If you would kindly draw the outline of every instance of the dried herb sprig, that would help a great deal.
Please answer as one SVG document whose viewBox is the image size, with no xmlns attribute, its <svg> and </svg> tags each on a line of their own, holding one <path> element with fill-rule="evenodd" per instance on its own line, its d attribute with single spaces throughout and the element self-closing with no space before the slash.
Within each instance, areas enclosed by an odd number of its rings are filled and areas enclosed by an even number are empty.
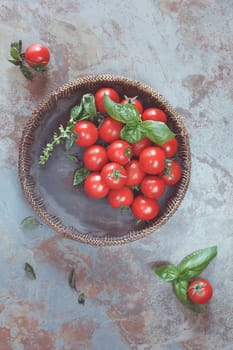
<svg viewBox="0 0 233 350">
<path fill-rule="evenodd" d="M 47 143 L 45 147 L 43 148 L 42 153 L 39 158 L 39 164 L 44 165 L 47 161 L 51 155 L 55 146 L 61 143 L 65 140 L 65 150 L 68 151 L 72 146 L 74 142 L 77 138 L 77 134 L 73 130 L 74 125 L 79 121 L 86 119 L 90 119 L 91 120 L 96 117 L 97 113 L 95 103 L 94 95 L 89 93 L 84 95 L 83 96 L 79 105 L 75 105 L 71 110 L 70 117 L 68 122 L 65 128 L 61 124 L 59 128 L 59 133 L 54 133 L 53 137 L 51 142 Z"/>
</svg>

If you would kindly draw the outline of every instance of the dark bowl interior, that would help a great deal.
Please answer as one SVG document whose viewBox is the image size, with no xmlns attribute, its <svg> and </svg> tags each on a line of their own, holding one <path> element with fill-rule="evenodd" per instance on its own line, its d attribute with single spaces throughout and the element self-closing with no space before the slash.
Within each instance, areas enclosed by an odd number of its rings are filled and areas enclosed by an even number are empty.
<svg viewBox="0 0 233 350">
<path fill-rule="evenodd" d="M 191 162 L 188 137 L 181 118 L 169 103 L 159 94 L 147 85 L 128 78 L 109 75 L 86 76 L 64 85 L 46 97 L 34 112 L 24 128 L 20 145 L 19 158 L 19 176 L 25 196 L 38 216 L 47 224 L 65 237 L 93 245 L 110 245 L 127 243 L 143 237 L 157 229 L 167 221 L 179 206 L 185 194 L 189 183 Z M 179 149 L 176 157 L 182 166 L 182 177 L 178 184 L 174 186 L 167 187 L 165 195 L 159 200 L 160 206 L 160 214 L 156 219 L 150 222 L 138 222 L 132 215 L 130 210 L 126 211 L 121 211 L 110 207 L 106 199 L 96 200 L 89 198 L 84 193 L 82 185 L 76 187 L 72 185 L 73 174 L 78 165 L 67 159 L 67 154 L 78 153 L 81 159 L 83 149 L 73 146 L 69 152 L 65 152 L 64 145 L 59 145 L 55 148 L 52 156 L 44 166 L 39 165 L 38 160 L 44 146 L 51 141 L 53 135 L 58 129 L 61 124 L 65 126 L 69 118 L 72 107 L 80 102 L 82 95 L 88 92 L 94 93 L 98 88 L 107 86 L 115 88 L 122 96 L 138 96 L 142 102 L 145 108 L 155 106 L 164 110 L 168 117 L 168 125 L 176 134 L 179 144 Z"/>
</svg>

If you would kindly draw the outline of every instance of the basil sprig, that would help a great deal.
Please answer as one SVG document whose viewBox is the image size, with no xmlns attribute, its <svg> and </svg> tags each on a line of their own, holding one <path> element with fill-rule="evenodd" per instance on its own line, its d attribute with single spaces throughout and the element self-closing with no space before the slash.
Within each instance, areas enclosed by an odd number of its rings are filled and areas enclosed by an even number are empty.
<svg viewBox="0 0 233 350">
<path fill-rule="evenodd" d="M 104 99 L 104 105 L 105 109 L 109 116 L 118 121 L 126 124 L 123 128 L 121 132 L 121 138 L 126 141 L 132 144 L 136 142 L 141 140 L 143 136 L 145 136 L 158 145 L 161 145 L 174 137 L 175 135 L 169 128 L 165 123 L 161 122 L 151 121 L 153 120 L 142 121 L 140 115 L 138 111 L 133 104 L 128 103 L 124 104 L 115 103 L 109 96 L 105 94 Z"/>
<path fill-rule="evenodd" d="M 158 268 L 154 270 L 155 274 L 165 281 L 167 282 L 171 282 L 173 286 L 173 290 L 178 299 L 186 306 L 192 310 L 198 312 L 200 312 L 204 309 L 199 305 L 194 304 L 188 297 L 187 293 L 190 280 L 200 275 L 209 264 L 217 255 L 217 246 L 214 246 L 207 248 L 196 251 L 188 255 L 182 259 L 180 263 L 176 266 L 172 264 L 163 265 Z"/>
</svg>

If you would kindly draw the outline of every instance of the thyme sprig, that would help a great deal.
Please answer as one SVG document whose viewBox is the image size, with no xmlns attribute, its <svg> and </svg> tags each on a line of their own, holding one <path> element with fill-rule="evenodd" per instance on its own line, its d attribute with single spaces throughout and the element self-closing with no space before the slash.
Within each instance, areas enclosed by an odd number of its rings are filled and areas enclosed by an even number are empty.
<svg viewBox="0 0 233 350">
<path fill-rule="evenodd" d="M 45 165 L 45 164 L 51 156 L 55 146 L 65 141 L 65 150 L 68 151 L 72 146 L 74 142 L 77 138 L 77 134 L 73 130 L 75 124 L 79 121 L 85 119 L 92 119 L 96 117 L 97 113 L 95 105 L 94 95 L 89 93 L 83 96 L 79 105 L 75 105 L 71 110 L 70 117 L 66 126 L 60 125 L 59 128 L 59 132 L 55 132 L 53 135 L 52 141 L 46 144 L 42 151 L 42 153 L 39 157 L 39 165 Z"/>
</svg>

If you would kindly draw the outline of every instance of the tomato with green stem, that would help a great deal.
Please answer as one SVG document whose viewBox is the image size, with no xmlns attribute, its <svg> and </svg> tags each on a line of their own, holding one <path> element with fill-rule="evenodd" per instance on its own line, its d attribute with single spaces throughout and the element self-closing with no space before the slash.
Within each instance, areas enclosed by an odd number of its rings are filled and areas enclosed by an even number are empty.
<svg viewBox="0 0 233 350">
<path fill-rule="evenodd" d="M 74 140 L 75 144 L 81 147 L 87 147 L 92 145 L 95 144 L 98 138 L 98 130 L 94 123 L 91 122 L 87 120 L 77 122 L 74 126 L 74 131 L 77 136 L 78 137 Z"/>
<path fill-rule="evenodd" d="M 181 179 L 182 173 L 181 165 L 176 161 L 174 160 L 166 160 L 166 164 L 165 168 L 163 172 L 160 176 L 166 184 L 167 185 L 171 185 L 169 186 L 176 184 Z"/>
<path fill-rule="evenodd" d="M 103 114 L 106 114 L 106 111 L 104 105 L 104 95 L 110 96 L 109 97 L 110 99 L 117 103 L 121 102 L 120 101 L 120 97 L 118 93 L 115 89 L 108 87 L 104 87 L 99 89 L 98 89 L 95 94 L 95 99 L 96 107 L 99 112 Z"/>
<path fill-rule="evenodd" d="M 193 303 L 198 304 L 205 304 L 209 302 L 212 297 L 213 293 L 213 289 L 212 286 L 209 281 L 206 280 L 201 278 L 197 278 L 199 279 L 193 281 L 189 283 L 187 294 L 188 294 L 188 297 Z"/>
<path fill-rule="evenodd" d="M 138 98 L 137 96 L 133 97 L 130 97 L 124 96 L 124 99 L 119 103 L 123 104 L 127 104 L 128 103 L 134 105 L 136 109 L 137 109 L 140 114 L 142 114 L 143 110 L 143 106 L 141 102 Z"/>
<path fill-rule="evenodd" d="M 132 204 L 132 212 L 135 217 L 140 220 L 151 220 L 155 218 L 156 218 L 159 213 L 159 206 L 158 201 L 154 199 L 148 198 L 142 195 L 138 195 L 134 200 Z"/>
<path fill-rule="evenodd" d="M 127 141 L 121 140 L 115 140 L 117 141 L 113 141 L 108 147 L 107 152 L 108 157 L 112 162 L 116 162 L 123 165 L 127 164 L 131 159 L 132 157 L 132 153 L 131 146 Z"/>
<path fill-rule="evenodd" d="M 101 171 L 101 175 L 103 179 L 107 185 L 110 189 L 118 189 L 122 187 L 126 184 L 127 178 L 127 172 L 125 168 L 121 164 L 114 162 L 110 162 L 105 165 L 104 166 Z"/>
<path fill-rule="evenodd" d="M 128 187 L 126 186 L 124 186 L 119 189 L 111 189 L 108 195 L 108 201 L 110 205 L 114 208 L 123 208 L 128 207 L 132 204 L 134 197 L 133 191 Z"/>
</svg>

